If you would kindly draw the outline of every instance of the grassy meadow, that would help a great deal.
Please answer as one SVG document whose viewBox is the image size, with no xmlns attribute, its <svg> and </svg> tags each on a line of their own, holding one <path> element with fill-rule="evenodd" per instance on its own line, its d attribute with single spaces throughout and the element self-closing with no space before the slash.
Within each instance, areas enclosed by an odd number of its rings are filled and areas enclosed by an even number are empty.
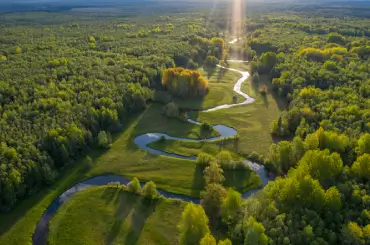
<svg viewBox="0 0 370 245">
<path fill-rule="evenodd" d="M 180 201 L 166 199 L 148 200 L 141 196 L 130 193 L 119 188 L 111 187 L 95 187 L 78 193 L 65 203 L 58 211 L 56 215 L 50 223 L 50 227 L 48 241 L 48 245 L 71 245 L 86 244 L 90 245 L 101 244 L 122 244 L 131 245 L 138 244 L 163 245 L 178 244 L 178 232 L 177 225 L 180 220 L 182 211 L 187 203 Z"/>
</svg>

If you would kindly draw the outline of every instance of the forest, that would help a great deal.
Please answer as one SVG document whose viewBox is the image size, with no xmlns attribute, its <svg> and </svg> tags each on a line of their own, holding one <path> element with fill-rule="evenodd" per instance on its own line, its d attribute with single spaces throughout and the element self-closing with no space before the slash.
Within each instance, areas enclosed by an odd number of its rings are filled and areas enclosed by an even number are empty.
<svg viewBox="0 0 370 245">
<path fill-rule="evenodd" d="M 0 226 L 0 244 L 30 244 L 36 224 L 52 200 L 81 180 L 100 175 L 115 174 L 130 178 L 128 186 L 116 183 L 79 193 L 63 206 L 50 223 L 49 244 L 82 244 L 66 227 L 75 227 L 86 215 L 83 206 L 98 210 L 95 218 L 81 234 L 90 228 L 109 244 L 113 242 L 132 244 L 191 244 L 326 245 L 333 244 L 370 245 L 370 19 L 365 13 L 370 10 L 369 6 L 296 5 L 272 10 L 272 6 L 248 4 L 240 25 L 242 34 L 233 35 L 230 13 L 234 10 L 225 2 L 211 8 L 205 3 L 175 7 L 161 3 L 153 13 L 136 11 L 119 13 L 97 13 L 65 11 L 5 13 L 0 16 L 0 215 L 6 222 Z M 250 75 L 241 89 L 257 101 L 205 115 L 204 110 L 217 105 L 217 86 L 231 89 L 239 78 L 226 68 L 248 71 Z M 147 220 L 148 224 L 141 224 L 140 233 L 133 235 L 124 229 L 139 224 L 116 224 L 117 219 L 104 224 L 103 211 L 115 216 L 112 202 L 101 199 L 108 193 L 124 204 L 133 199 L 142 214 L 122 212 L 132 220 Z M 134 138 L 141 134 L 154 132 L 200 140 L 186 143 L 162 138 L 153 144 L 157 150 L 187 157 L 195 157 L 196 161 L 179 160 L 164 156 L 157 157 L 133 145 Z M 245 158 L 264 167 L 271 180 L 251 197 L 244 199 L 241 190 L 250 191 L 260 187 L 262 182 L 252 170 L 242 162 Z M 220 136 L 214 126 L 224 124 L 237 131 L 237 135 L 214 142 L 204 141 L 204 130 L 208 138 Z M 161 197 L 161 190 L 200 199 L 200 205 Z M 267 138 L 248 139 L 248 127 Z M 232 105 L 241 102 L 237 94 L 230 92 L 228 100 Z M 114 227 L 109 231 L 91 226 L 95 222 Z M 269 145 L 260 151 L 244 147 L 244 141 L 257 147 Z M 257 111 L 239 111 L 251 107 L 254 103 L 260 106 Z M 188 118 L 203 122 L 189 126 Z M 104 237 L 108 233 L 119 237 L 112 240 Z M 271 119 L 269 110 L 274 110 L 278 117 Z M 66 220 L 65 211 L 70 210 L 72 219 Z M 65 237 L 58 236 L 63 226 L 66 230 Z M 37 196 L 38 206 L 28 201 Z M 259 118 L 258 124 L 248 116 Z M 90 195 L 88 204 L 82 197 Z M 234 111 L 241 122 L 234 119 Z M 236 58 L 244 62 L 233 63 Z M 216 102 L 209 102 L 213 95 Z"/>
</svg>

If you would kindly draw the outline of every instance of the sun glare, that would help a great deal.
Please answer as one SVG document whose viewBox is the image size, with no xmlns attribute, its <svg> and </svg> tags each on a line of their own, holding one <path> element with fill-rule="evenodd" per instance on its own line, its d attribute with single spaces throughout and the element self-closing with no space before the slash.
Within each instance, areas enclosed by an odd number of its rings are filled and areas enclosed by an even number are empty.
<svg viewBox="0 0 370 245">
<path fill-rule="evenodd" d="M 232 4 L 231 21 L 231 33 L 232 37 L 237 38 L 238 38 L 242 37 L 243 31 L 243 22 L 245 15 L 245 7 L 244 0 L 232 0 Z"/>
</svg>

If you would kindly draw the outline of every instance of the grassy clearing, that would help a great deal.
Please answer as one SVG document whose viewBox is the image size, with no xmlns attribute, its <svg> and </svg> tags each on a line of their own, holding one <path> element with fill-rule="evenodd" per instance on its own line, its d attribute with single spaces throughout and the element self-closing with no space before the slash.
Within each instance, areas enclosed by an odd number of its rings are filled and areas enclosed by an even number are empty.
<svg viewBox="0 0 370 245">
<path fill-rule="evenodd" d="M 148 145 L 152 148 L 164 151 L 169 153 L 173 153 L 182 155 L 187 156 L 197 156 L 199 153 L 204 152 L 209 154 L 215 157 L 224 147 L 223 141 L 207 142 L 189 142 L 179 141 L 165 140 L 161 141 L 154 142 Z M 236 152 L 230 152 L 235 160 L 239 159 L 241 157 Z M 235 139 L 229 139 L 231 145 L 233 140 Z"/>
<path fill-rule="evenodd" d="M 203 172 L 203 168 L 196 165 L 194 161 L 176 159 L 163 156 L 155 156 L 148 154 L 137 148 L 133 141 L 134 137 L 144 132 L 164 132 L 169 133 L 166 129 L 174 131 L 171 135 L 185 137 L 188 135 L 187 131 L 181 131 L 182 126 L 189 127 L 193 130 L 198 130 L 200 126 L 171 119 L 185 125 L 179 125 L 177 129 L 170 129 L 166 124 L 162 124 L 162 128 L 152 125 L 147 114 L 152 115 L 153 104 L 122 134 L 112 145 L 108 152 L 97 159 L 94 168 L 89 172 L 89 176 L 93 176 L 107 174 L 116 174 L 125 176 L 130 178 L 137 177 L 143 181 L 153 180 L 159 188 L 176 193 L 197 197 L 204 188 Z M 235 186 L 240 191 L 244 192 L 260 184 L 258 176 L 248 171 L 241 172 L 248 172 L 243 178 L 237 179 L 232 176 L 227 180 L 228 186 Z M 243 179 L 248 177 L 251 176 L 251 181 Z M 154 127 L 158 130 L 154 130 Z"/>
<path fill-rule="evenodd" d="M 202 68 L 201 71 L 202 74 L 209 79 L 209 91 L 204 98 L 201 97 L 188 99 L 174 98 L 175 103 L 180 107 L 190 109 L 205 109 L 214 107 L 218 105 L 225 104 L 233 104 L 233 95 L 236 95 L 238 101 L 242 101 L 243 97 L 233 91 L 234 84 L 240 77 L 241 79 L 241 74 L 216 67 L 217 68 Z"/>
<path fill-rule="evenodd" d="M 90 245 L 101 244 L 159 244 L 163 245 L 168 244 L 177 244 L 178 234 L 177 224 L 179 223 L 183 209 L 187 203 L 168 199 L 149 200 L 137 195 L 130 193 L 118 188 L 101 187 L 97 187 L 78 193 L 63 205 L 52 220 L 50 225 L 49 240 L 48 238 L 49 245 L 74 245 L 86 244 Z"/>
<path fill-rule="evenodd" d="M 148 108 L 142 115 L 140 119 L 135 126 L 132 135 L 135 136 L 146 133 L 155 133 L 153 132 L 161 133 L 165 133 L 172 136 L 187 138 L 197 139 L 202 137 L 201 127 L 198 125 L 192 124 L 185 121 L 182 121 L 179 119 L 168 118 L 162 114 L 163 109 L 163 105 L 155 103 L 148 106 Z M 220 135 L 215 131 L 213 131 L 210 136 L 211 137 Z"/>
<path fill-rule="evenodd" d="M 228 109 L 220 110 L 212 112 L 193 112 L 189 114 L 190 118 L 200 121 L 206 121 L 212 124 L 223 124 L 235 128 L 238 132 L 240 141 L 236 144 L 230 141 L 226 143 L 223 147 L 230 150 L 239 152 L 241 154 L 247 154 L 253 151 L 266 155 L 270 146 L 274 141 L 269 132 L 269 128 L 272 121 L 279 118 L 280 111 L 285 107 L 286 103 L 277 97 L 272 89 L 271 82 L 267 75 L 261 75 L 259 83 L 253 85 L 250 78 L 242 84 L 242 91 L 257 99 L 252 104 L 233 107 Z M 153 143 L 154 148 L 174 153 L 185 155 L 196 155 L 202 150 L 211 154 L 216 149 L 206 144 L 202 148 L 196 147 L 192 144 L 176 142 L 168 142 L 164 143 Z M 229 85 L 228 89 L 232 90 L 234 84 L 240 75 L 236 72 L 228 71 L 221 80 L 228 81 Z M 245 71 L 249 71 L 248 63 L 229 63 L 229 67 L 238 69 Z M 258 92 L 261 85 L 266 85 L 268 89 L 268 93 L 265 97 Z M 234 80 L 225 79 L 227 74 L 235 74 Z M 188 103 L 194 103 L 183 101 L 178 105 L 181 107 L 187 107 Z M 220 97 L 216 106 L 224 103 L 225 98 Z M 207 96 L 202 106 L 211 102 L 207 102 Z M 229 100 L 232 100 L 232 94 L 229 94 Z M 225 103 L 233 103 L 229 101 Z"/>
</svg>

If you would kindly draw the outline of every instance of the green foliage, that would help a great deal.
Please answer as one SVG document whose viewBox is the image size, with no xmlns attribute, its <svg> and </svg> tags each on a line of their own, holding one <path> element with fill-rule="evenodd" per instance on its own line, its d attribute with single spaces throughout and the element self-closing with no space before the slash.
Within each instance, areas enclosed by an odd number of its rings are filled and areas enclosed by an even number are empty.
<svg viewBox="0 0 370 245">
<path fill-rule="evenodd" d="M 287 141 L 282 141 L 277 144 L 272 144 L 270 148 L 269 156 L 269 160 L 274 166 L 277 172 L 282 173 L 286 173 L 290 168 L 296 164 L 295 160 L 298 159 L 293 154 L 293 149 L 291 144 Z"/>
<path fill-rule="evenodd" d="M 341 195 L 339 191 L 336 187 L 332 187 L 328 189 L 325 194 L 326 198 L 326 204 L 329 210 L 333 212 L 338 212 L 341 210 L 342 206 Z"/>
<path fill-rule="evenodd" d="M 206 167 L 204 171 L 204 178 L 207 185 L 210 184 L 218 184 L 222 183 L 225 179 L 223 175 L 223 171 L 221 167 L 215 162 L 211 162 L 210 161 L 209 166 Z"/>
<path fill-rule="evenodd" d="M 220 211 L 223 201 L 227 194 L 227 193 L 224 187 L 220 184 L 213 182 L 215 183 L 210 183 L 206 186 L 205 190 L 202 194 L 201 199 L 201 204 L 204 208 L 205 211 L 208 216 L 209 217 L 213 220 L 219 217 L 220 215 Z"/>
<path fill-rule="evenodd" d="M 330 43 L 334 43 L 342 45 L 345 44 L 345 40 L 344 36 L 341 35 L 337 33 L 331 33 L 328 35 L 327 42 Z"/>
<path fill-rule="evenodd" d="M 218 245 L 232 245 L 232 242 L 228 239 L 223 240 L 221 242 L 221 239 L 218 243 Z"/>
<path fill-rule="evenodd" d="M 142 195 L 146 197 L 152 199 L 159 195 L 158 194 L 155 183 L 152 181 L 150 181 L 146 183 L 143 187 L 141 191 Z"/>
<path fill-rule="evenodd" d="M 370 154 L 365 154 L 363 155 L 358 157 L 356 161 L 353 164 L 351 168 L 351 169 L 356 175 L 361 177 L 363 178 L 370 179 Z"/>
<path fill-rule="evenodd" d="M 220 165 L 222 167 L 230 165 L 232 161 L 232 157 L 229 151 L 222 150 L 218 155 L 217 153 L 216 159 L 217 157 L 217 161 Z"/>
<path fill-rule="evenodd" d="M 216 245 L 216 239 L 209 233 L 207 234 L 201 239 L 200 244 L 201 245 Z"/>
<path fill-rule="evenodd" d="M 265 229 L 263 225 L 255 220 L 253 217 L 249 217 L 248 219 L 244 221 L 244 232 L 245 236 L 244 243 L 246 245 L 252 244 L 259 245 L 267 245 L 269 240 L 265 233 Z"/>
<path fill-rule="evenodd" d="M 242 203 L 242 199 L 241 194 L 234 190 L 230 188 L 227 191 L 227 193 L 226 197 L 223 201 L 221 208 L 221 215 L 223 222 L 227 222 L 230 219 L 234 219 L 237 214 L 240 210 Z"/>
<path fill-rule="evenodd" d="M 104 149 L 109 148 L 110 143 L 109 140 L 107 132 L 103 131 L 100 131 L 98 135 L 98 145 L 99 147 Z"/>
<path fill-rule="evenodd" d="M 185 208 L 182 214 L 181 220 L 178 226 L 180 231 L 179 244 L 182 245 L 197 245 L 206 234 L 209 234 L 208 219 L 205 213 L 203 208 L 199 205 L 194 204 L 190 202 Z"/>
<path fill-rule="evenodd" d="M 358 141 L 358 151 L 360 154 L 364 154 L 365 153 L 370 154 L 370 134 L 368 133 L 361 136 Z"/>
<path fill-rule="evenodd" d="M 139 193 L 141 192 L 141 188 L 140 183 L 138 179 L 139 178 L 134 177 L 131 182 L 128 183 L 127 187 L 129 191 L 135 193 Z"/>
<path fill-rule="evenodd" d="M 337 176 L 341 173 L 343 167 L 343 163 L 339 154 L 335 153 L 330 154 L 329 150 L 320 151 L 318 150 L 308 150 L 298 164 L 299 168 L 301 168 L 305 171 L 311 174 L 314 178 L 319 180 L 323 182 L 323 183 L 332 182 L 335 178 Z"/>
<path fill-rule="evenodd" d="M 354 222 L 350 222 L 345 226 L 344 226 L 342 230 L 343 244 L 359 245 L 363 245 L 365 244 L 365 240 L 364 240 L 362 228 L 358 226 L 358 224 Z"/>
<path fill-rule="evenodd" d="M 196 163 L 203 166 L 209 166 L 214 159 L 212 155 L 202 152 L 198 154 L 197 158 Z"/>
<path fill-rule="evenodd" d="M 216 67 L 216 65 L 217 65 L 219 61 L 216 57 L 212 56 L 207 56 L 205 62 L 205 64 L 211 67 Z"/>
</svg>

